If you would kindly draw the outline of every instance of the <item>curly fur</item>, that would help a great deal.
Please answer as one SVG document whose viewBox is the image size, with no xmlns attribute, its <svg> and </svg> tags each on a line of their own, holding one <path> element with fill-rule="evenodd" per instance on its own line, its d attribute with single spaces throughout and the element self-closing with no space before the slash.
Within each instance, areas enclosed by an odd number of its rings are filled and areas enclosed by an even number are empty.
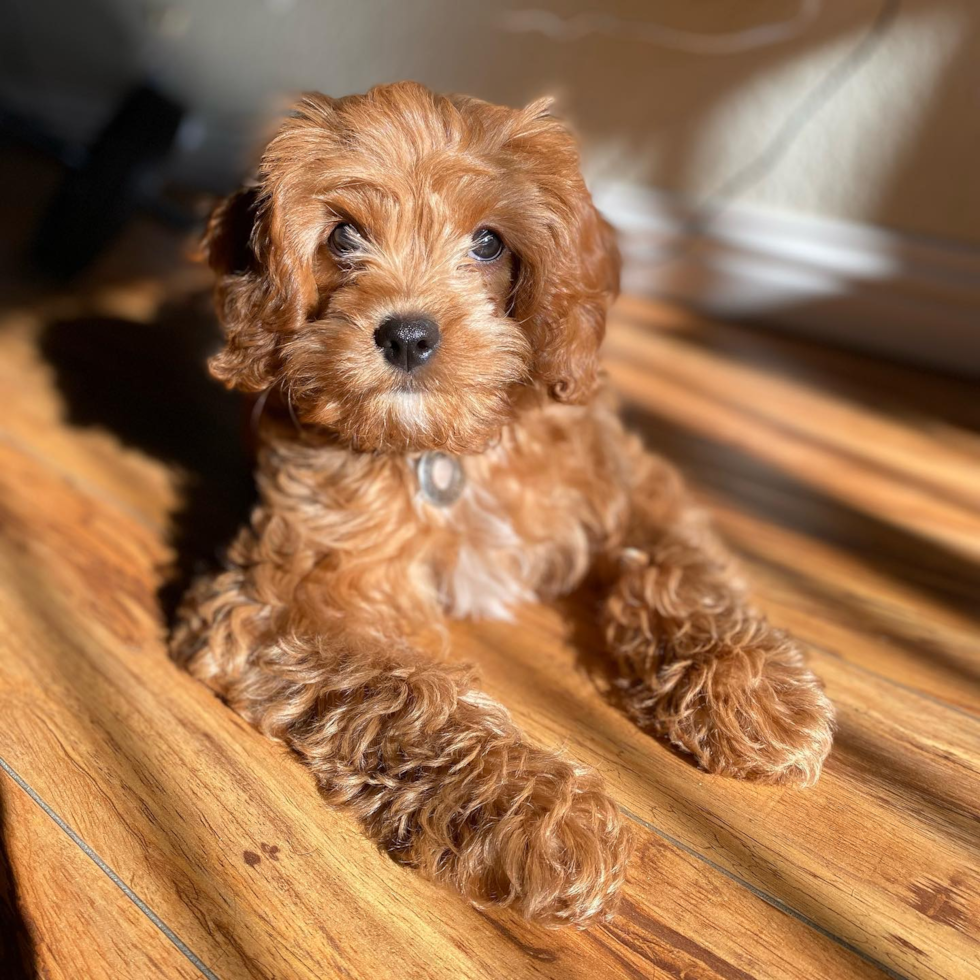
<svg viewBox="0 0 980 980">
<path fill-rule="evenodd" d="M 532 919 L 581 925 L 610 912 L 623 880 L 630 838 L 598 775 L 528 742 L 501 706 L 476 689 L 470 670 L 445 663 L 446 615 L 506 614 L 514 602 L 566 593 L 592 572 L 606 584 L 605 633 L 633 717 L 713 771 L 771 782 L 812 783 L 830 747 L 833 712 L 795 643 L 751 606 L 731 559 L 687 498 L 677 473 L 625 432 L 596 372 L 606 310 L 618 287 L 618 259 L 611 231 L 594 208 L 579 173 L 574 143 L 542 101 L 516 111 L 403 83 L 342 100 L 307 95 L 265 151 L 255 184 L 219 204 L 208 225 L 203 250 L 218 275 L 216 302 L 227 342 L 210 367 L 225 384 L 263 394 L 257 465 L 261 504 L 231 547 L 226 570 L 199 580 L 186 598 L 172 644 L 176 656 L 260 730 L 290 746 L 309 765 L 329 803 L 347 807 L 388 852 L 480 904 L 510 906 Z M 401 374 L 382 359 L 372 335 L 385 315 L 420 310 L 438 321 L 443 342 L 418 376 Z M 418 496 L 415 465 L 420 453 L 434 448 L 461 454 L 467 488 L 452 507 L 433 507 Z M 339 261 L 325 244 L 338 221 L 356 222 L 366 242 L 353 260 Z M 471 234 L 491 226 L 508 246 L 499 260 L 482 266 L 467 257 Z"/>
</svg>

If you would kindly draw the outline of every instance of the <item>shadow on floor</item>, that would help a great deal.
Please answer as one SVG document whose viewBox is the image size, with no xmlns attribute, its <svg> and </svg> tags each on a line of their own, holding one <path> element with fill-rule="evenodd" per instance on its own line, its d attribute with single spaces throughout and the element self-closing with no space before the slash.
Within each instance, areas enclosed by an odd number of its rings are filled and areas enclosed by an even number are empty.
<svg viewBox="0 0 980 980">
<path fill-rule="evenodd" d="M 68 421 L 74 425 L 107 428 L 125 444 L 172 466 L 180 476 L 183 503 L 171 519 L 169 535 L 174 554 L 173 565 L 165 571 L 158 595 L 167 624 L 171 625 L 178 603 L 192 578 L 213 564 L 239 527 L 246 521 L 255 496 L 250 461 L 244 447 L 244 409 L 241 397 L 222 390 L 207 374 L 205 359 L 218 345 L 217 329 L 207 297 L 194 297 L 177 306 L 165 307 L 156 321 L 145 323 L 106 317 L 90 317 L 50 323 L 41 338 L 42 353 L 55 370 L 58 386 L 65 400 Z"/>
<path fill-rule="evenodd" d="M 641 434 L 647 447 L 673 461 L 699 485 L 725 499 L 740 510 L 841 549 L 878 574 L 919 590 L 940 604 L 979 624 L 976 597 L 980 592 L 980 564 L 868 512 L 852 506 L 735 447 L 699 435 L 637 406 L 628 406 L 624 414 L 629 426 Z"/>
<path fill-rule="evenodd" d="M 38 975 L 36 967 L 36 955 L 31 931 L 21 908 L 12 866 L 6 850 L 6 804 L 2 793 L 7 791 L 18 792 L 11 780 L 3 776 L 3 788 L 0 792 L 0 975 L 6 980 L 34 980 Z"/>
<path fill-rule="evenodd" d="M 980 433 L 980 401 L 976 397 L 976 381 L 946 374 L 918 365 L 914 366 L 853 350 L 844 350 L 831 344 L 745 322 L 734 324 L 704 318 L 685 324 L 684 329 L 671 333 L 671 340 L 705 351 L 726 361 L 760 370 L 786 381 L 796 381 L 893 419 L 917 421 L 923 426 L 937 427 L 942 423 L 972 434 Z M 648 321 L 620 311 L 620 319 L 648 328 Z M 808 316 L 814 317 L 814 303 L 806 307 Z"/>
</svg>

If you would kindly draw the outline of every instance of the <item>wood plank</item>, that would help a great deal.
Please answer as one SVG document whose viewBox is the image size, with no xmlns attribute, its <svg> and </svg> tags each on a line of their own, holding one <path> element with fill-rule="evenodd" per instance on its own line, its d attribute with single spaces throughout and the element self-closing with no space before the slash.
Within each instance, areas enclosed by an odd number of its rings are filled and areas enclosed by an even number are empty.
<svg viewBox="0 0 980 980">
<path fill-rule="evenodd" d="M 143 980 L 147 978 L 200 980 L 202 974 L 5 772 L 0 772 L 0 798 L 3 810 L 3 848 L 16 890 L 16 902 L 30 935 L 28 962 L 23 964 L 24 976 L 38 975 L 50 980 Z M 9 959 L 10 980 L 18 975 Z"/>
<path fill-rule="evenodd" d="M 611 332 L 631 326 L 668 335 L 696 348 L 723 357 L 726 362 L 748 366 L 768 377 L 773 376 L 830 397 L 849 406 L 870 411 L 874 415 L 927 435 L 933 442 L 974 455 L 980 452 L 980 406 L 976 398 L 976 381 L 905 364 L 744 323 L 728 323 L 707 318 L 668 302 L 622 295 L 611 313 Z"/>
<path fill-rule="evenodd" d="M 817 537 L 788 530 L 738 510 L 716 494 L 704 494 L 718 527 L 742 558 L 757 592 L 761 595 L 774 618 L 800 638 L 865 670 L 980 716 L 980 634 L 973 618 L 961 611 L 959 603 L 950 606 L 898 576 L 879 571 L 860 558 L 839 547 L 822 543 Z"/>
<path fill-rule="evenodd" d="M 870 510 L 886 520 L 971 560 L 980 554 L 980 518 L 975 493 L 980 467 L 972 454 L 930 444 L 929 440 L 813 393 L 804 398 L 795 388 L 751 370 L 729 364 L 720 356 L 693 350 L 657 331 L 623 327 L 611 333 L 606 360 L 613 383 L 629 398 L 664 417 L 758 457 L 849 505 Z M 880 451 L 881 443 L 896 447 Z"/>
<path fill-rule="evenodd" d="M 598 975 L 738 977 L 872 977 L 881 973 L 791 916 L 785 915 L 698 859 L 643 831 L 621 917 L 588 933 L 548 932 L 506 917 L 479 913 L 378 854 L 347 818 L 324 809 L 300 764 L 252 731 L 165 658 L 154 600 L 155 572 L 164 551 L 153 527 L 84 494 L 31 459 L 0 442 L 0 512 L 6 532 L 0 559 L 0 620 L 6 625 L 0 640 L 0 731 L 14 763 L 97 851 L 151 904 L 220 977 L 384 976 L 396 957 L 407 977 L 590 977 Z M 573 711 L 547 740 L 563 740 L 577 722 Z"/>
</svg>

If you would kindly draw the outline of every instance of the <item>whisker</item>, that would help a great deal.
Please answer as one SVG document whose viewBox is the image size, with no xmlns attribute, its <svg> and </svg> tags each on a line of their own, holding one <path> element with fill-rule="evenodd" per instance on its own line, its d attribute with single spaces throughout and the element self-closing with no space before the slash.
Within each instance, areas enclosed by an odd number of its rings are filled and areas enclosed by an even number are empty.
<svg viewBox="0 0 980 980">
<path fill-rule="evenodd" d="M 272 388 L 268 387 L 260 393 L 252 409 L 250 417 L 250 429 L 253 437 L 257 435 L 259 425 L 267 403 Z"/>
</svg>

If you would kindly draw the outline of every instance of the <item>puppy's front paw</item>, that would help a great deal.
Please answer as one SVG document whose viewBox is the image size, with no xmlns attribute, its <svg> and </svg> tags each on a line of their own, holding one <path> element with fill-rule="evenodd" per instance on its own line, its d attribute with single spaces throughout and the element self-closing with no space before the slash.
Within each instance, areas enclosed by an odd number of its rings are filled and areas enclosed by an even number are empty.
<svg viewBox="0 0 980 980">
<path fill-rule="evenodd" d="M 434 877 L 449 882 L 478 906 L 510 907 L 526 918 L 550 925 L 583 925 L 610 914 L 623 881 L 631 841 L 616 803 L 605 793 L 598 775 L 557 756 L 524 743 L 493 759 L 493 754 L 477 762 L 478 772 L 444 785 L 419 824 L 422 834 L 410 859 Z"/>
<path fill-rule="evenodd" d="M 471 889 L 475 884 L 477 902 L 483 895 L 495 904 L 511 905 L 528 918 L 551 923 L 582 925 L 608 912 L 623 881 L 629 845 L 628 836 L 616 804 L 603 791 L 595 775 L 556 758 L 549 769 L 535 773 L 517 793 L 503 815 L 489 824 L 460 858 L 458 871 Z"/>
<path fill-rule="evenodd" d="M 808 786 L 816 782 L 832 744 L 835 711 L 814 674 L 805 667 L 799 648 L 785 633 L 769 629 L 753 646 L 719 651 L 706 658 L 671 660 L 660 669 L 653 683 L 631 691 L 632 708 L 642 723 L 692 755 L 709 772 L 766 782 Z"/>
</svg>

